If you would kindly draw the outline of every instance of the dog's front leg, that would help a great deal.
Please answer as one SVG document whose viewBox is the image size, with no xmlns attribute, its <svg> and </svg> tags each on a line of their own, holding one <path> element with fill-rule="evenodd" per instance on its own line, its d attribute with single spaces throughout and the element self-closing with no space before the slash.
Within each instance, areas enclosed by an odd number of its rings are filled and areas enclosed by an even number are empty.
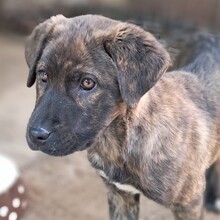
<svg viewBox="0 0 220 220">
<path fill-rule="evenodd" d="M 189 203 L 184 205 L 182 204 L 176 204 L 172 210 L 175 218 L 175 220 L 202 220 L 203 218 L 203 194 L 202 194 L 197 197 L 192 199 Z"/>
<path fill-rule="evenodd" d="M 134 194 L 117 189 L 114 185 L 108 184 L 107 186 L 109 190 L 108 195 L 109 209 L 110 215 L 110 219 L 113 220 L 138 220 L 139 212 L 139 202 L 140 194 Z"/>
</svg>

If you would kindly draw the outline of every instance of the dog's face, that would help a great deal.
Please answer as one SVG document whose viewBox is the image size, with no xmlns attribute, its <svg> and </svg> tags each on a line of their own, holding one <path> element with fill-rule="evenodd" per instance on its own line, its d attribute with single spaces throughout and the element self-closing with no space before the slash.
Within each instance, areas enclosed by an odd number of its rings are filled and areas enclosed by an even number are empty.
<svg viewBox="0 0 220 220">
<path fill-rule="evenodd" d="M 116 21 L 99 16 L 91 15 L 77 17 L 72 19 L 68 19 L 60 15 L 52 18 L 37 26 L 27 41 L 25 55 L 30 70 L 27 84 L 30 88 L 36 80 L 37 88 L 37 96 L 36 105 L 28 124 L 27 133 L 27 140 L 29 145 L 32 149 L 41 150 L 46 153 L 53 155 L 66 155 L 78 150 L 80 150 L 90 147 L 95 141 L 98 136 L 117 116 L 121 114 L 122 109 L 136 108 L 135 107 L 142 96 L 153 86 L 167 68 L 169 63 L 169 56 L 152 35 L 133 25 Z"/>
</svg>

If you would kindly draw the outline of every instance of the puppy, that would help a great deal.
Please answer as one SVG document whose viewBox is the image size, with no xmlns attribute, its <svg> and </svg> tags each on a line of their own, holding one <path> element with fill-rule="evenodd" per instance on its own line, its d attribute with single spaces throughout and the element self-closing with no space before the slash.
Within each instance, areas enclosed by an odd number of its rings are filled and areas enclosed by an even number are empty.
<svg viewBox="0 0 220 220">
<path fill-rule="evenodd" d="M 198 220 L 202 218 L 203 200 L 206 183 L 205 176 L 207 170 L 217 158 L 220 145 L 220 109 L 218 105 L 220 101 L 220 46 L 217 40 L 210 42 L 206 48 L 201 49 L 191 64 L 178 71 L 165 73 L 170 64 L 170 58 L 166 51 L 151 34 L 134 25 L 113 20 L 98 15 L 86 15 L 69 19 L 60 14 L 38 25 L 27 41 L 25 55 L 30 71 L 27 83 L 28 88 L 36 82 L 37 90 L 36 105 L 28 124 L 26 137 L 30 148 L 34 150 L 40 150 L 48 154 L 56 156 L 62 156 L 70 154 L 76 151 L 87 149 L 89 161 L 103 179 L 109 191 L 108 196 L 110 215 L 111 220 L 137 220 L 139 211 L 139 195 L 141 194 L 171 209 L 176 219 L 181 220 Z"/>
</svg>

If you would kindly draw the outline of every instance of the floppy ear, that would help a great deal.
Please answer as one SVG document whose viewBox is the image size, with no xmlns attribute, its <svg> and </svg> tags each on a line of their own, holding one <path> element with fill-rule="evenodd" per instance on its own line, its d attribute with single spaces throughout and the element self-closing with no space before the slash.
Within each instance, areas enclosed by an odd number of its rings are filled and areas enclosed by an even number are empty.
<svg viewBox="0 0 220 220">
<path fill-rule="evenodd" d="M 25 47 L 25 57 L 27 64 L 29 68 L 29 74 L 27 82 L 27 86 L 30 87 L 33 85 L 36 79 L 36 71 L 35 73 L 37 62 L 38 62 L 47 43 L 49 39 L 52 35 L 54 31 L 54 26 L 61 20 L 65 19 L 65 17 L 61 15 L 56 15 L 58 16 L 54 16 L 40 24 L 34 29 L 32 33 L 27 39 Z"/>
<path fill-rule="evenodd" d="M 158 80 L 167 69 L 170 64 L 170 60 L 169 55 L 163 47 L 159 43 L 150 33 L 146 32 L 142 29 L 134 25 L 126 23 L 120 23 L 114 27 L 110 30 L 111 34 L 105 39 L 104 46 L 106 51 L 113 60 L 116 65 L 118 71 L 117 75 L 118 79 L 119 87 L 122 97 L 125 102 L 129 107 L 134 108 L 144 94 L 153 87 Z"/>
</svg>

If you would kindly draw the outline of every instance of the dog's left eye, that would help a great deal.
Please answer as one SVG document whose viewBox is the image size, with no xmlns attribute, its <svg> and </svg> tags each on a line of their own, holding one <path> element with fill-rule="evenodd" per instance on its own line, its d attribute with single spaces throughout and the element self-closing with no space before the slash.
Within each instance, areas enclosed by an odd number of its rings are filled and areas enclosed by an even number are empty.
<svg viewBox="0 0 220 220">
<path fill-rule="evenodd" d="M 39 70 L 40 77 L 42 81 L 42 82 L 46 83 L 47 81 L 47 75 L 46 71 L 42 70 L 40 72 Z"/>
<path fill-rule="evenodd" d="M 88 91 L 89 90 L 93 89 L 94 88 L 96 84 L 95 81 L 89 78 L 84 78 L 81 82 L 81 86 L 83 89 Z"/>
</svg>

